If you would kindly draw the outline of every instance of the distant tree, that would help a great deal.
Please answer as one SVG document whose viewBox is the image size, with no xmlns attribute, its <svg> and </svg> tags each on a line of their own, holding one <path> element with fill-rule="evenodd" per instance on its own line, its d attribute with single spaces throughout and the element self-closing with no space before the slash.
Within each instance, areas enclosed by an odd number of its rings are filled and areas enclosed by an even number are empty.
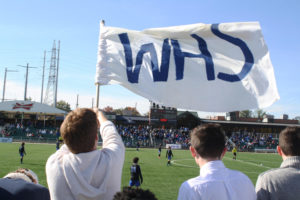
<svg viewBox="0 0 300 200">
<path fill-rule="evenodd" d="M 125 109 L 123 110 L 127 111 L 125 110 L 132 112 L 132 115 L 137 116 L 141 116 L 141 115 L 137 110 L 135 107 L 125 107 Z"/>
<path fill-rule="evenodd" d="M 141 116 L 141 114 L 137 111 L 135 107 L 126 107 L 124 108 L 114 109 L 113 112 L 114 112 L 118 115 L 123 115 L 125 113 L 131 113 L 128 115 Z"/>
<path fill-rule="evenodd" d="M 261 119 L 265 116 L 264 115 L 268 114 L 266 112 L 261 109 L 257 109 L 256 111 L 255 109 L 255 117 L 257 117 L 257 118 Z"/>
<path fill-rule="evenodd" d="M 63 100 L 61 100 L 57 102 L 57 104 L 56 108 L 63 110 L 67 112 L 70 112 L 71 111 L 70 104 Z"/>
<path fill-rule="evenodd" d="M 27 101 L 32 101 L 32 98 L 31 97 L 27 97 L 26 100 Z"/>
<path fill-rule="evenodd" d="M 115 109 L 112 111 L 116 113 L 116 115 L 122 115 L 123 113 L 123 109 Z"/>
<path fill-rule="evenodd" d="M 108 112 L 113 112 L 113 107 L 107 106 L 104 108 L 103 107 L 103 111 Z"/>
<path fill-rule="evenodd" d="M 251 110 L 243 110 L 245 111 L 240 111 L 239 116 L 241 118 L 250 118 L 254 115 L 253 114 Z"/>
</svg>

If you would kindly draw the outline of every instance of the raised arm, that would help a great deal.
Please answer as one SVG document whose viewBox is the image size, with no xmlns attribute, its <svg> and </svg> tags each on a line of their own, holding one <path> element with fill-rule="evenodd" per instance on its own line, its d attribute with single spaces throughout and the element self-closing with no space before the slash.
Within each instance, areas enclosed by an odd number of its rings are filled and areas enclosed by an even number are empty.
<svg viewBox="0 0 300 200">
<path fill-rule="evenodd" d="M 96 110 L 97 116 L 99 121 L 100 129 L 100 133 L 103 140 L 103 149 L 108 149 L 112 151 L 116 156 L 124 158 L 124 156 L 125 148 L 122 140 L 116 129 L 114 124 L 106 118 L 102 111 Z"/>
</svg>

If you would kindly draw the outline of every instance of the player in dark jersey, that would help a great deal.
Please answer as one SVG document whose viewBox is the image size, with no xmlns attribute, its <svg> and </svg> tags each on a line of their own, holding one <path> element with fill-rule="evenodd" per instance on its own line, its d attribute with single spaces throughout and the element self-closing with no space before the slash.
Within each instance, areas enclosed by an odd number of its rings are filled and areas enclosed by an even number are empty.
<svg viewBox="0 0 300 200">
<path fill-rule="evenodd" d="M 56 150 L 59 150 L 60 146 L 60 142 L 59 139 L 57 139 L 56 144 Z"/>
<path fill-rule="evenodd" d="M 137 151 L 139 151 L 140 145 L 139 141 L 137 141 L 136 148 Z"/>
<path fill-rule="evenodd" d="M 19 148 L 19 153 L 21 158 L 20 161 L 22 165 L 23 162 L 23 158 L 25 154 L 26 156 L 25 146 L 25 142 L 22 142 L 21 146 Z"/>
<path fill-rule="evenodd" d="M 170 145 L 166 153 L 166 158 L 168 158 L 167 166 L 171 165 L 171 160 L 173 156 L 173 155 Z"/>
<path fill-rule="evenodd" d="M 131 178 L 129 182 L 130 187 L 135 186 L 138 188 L 139 188 L 139 186 L 143 183 L 143 179 L 140 167 L 138 164 L 139 159 L 138 157 L 134 157 L 133 159 L 133 163 L 130 169 L 131 174 Z"/>
<path fill-rule="evenodd" d="M 158 156 L 160 159 L 161 155 L 161 150 L 162 146 L 161 143 L 158 149 Z"/>
</svg>

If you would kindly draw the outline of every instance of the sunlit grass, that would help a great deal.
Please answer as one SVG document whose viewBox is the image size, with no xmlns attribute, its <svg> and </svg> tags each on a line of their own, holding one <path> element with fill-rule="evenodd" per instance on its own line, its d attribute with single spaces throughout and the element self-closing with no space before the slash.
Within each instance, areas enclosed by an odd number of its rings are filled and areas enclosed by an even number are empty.
<svg viewBox="0 0 300 200">
<path fill-rule="evenodd" d="M 160 200 L 176 199 L 177 197 L 178 190 L 182 182 L 188 179 L 199 175 L 200 169 L 195 163 L 188 150 L 173 150 L 174 157 L 172 166 L 167 166 L 167 161 L 165 155 L 166 151 L 163 149 L 161 158 L 158 158 L 157 149 L 145 149 L 141 148 L 139 152 L 134 149 L 127 148 L 125 161 L 123 169 L 122 182 L 122 186 L 127 186 L 130 178 L 130 171 L 129 169 L 132 163 L 132 158 L 136 156 L 140 158 L 139 164 L 140 164 L 142 172 L 144 178 L 144 182 L 141 187 L 144 189 L 150 189 Z M 21 167 L 29 168 L 36 172 L 42 185 L 47 186 L 45 171 L 45 165 L 48 157 L 56 151 L 55 145 L 43 144 L 26 144 L 25 146 L 27 154 L 24 158 L 24 164 L 21 165 L 18 150 L 20 143 L 14 143 L 10 144 L 4 143 L 0 143 L 0 176 L 2 177 L 9 172 Z M 280 166 L 281 160 L 280 156 L 274 154 L 238 153 L 237 160 L 232 160 L 232 156 L 231 152 L 228 152 L 223 160 L 225 165 L 229 168 L 244 172 L 252 181 L 255 184 L 258 174 L 271 168 L 276 168 Z M 115 163 L 116 165 L 121 163 Z"/>
</svg>

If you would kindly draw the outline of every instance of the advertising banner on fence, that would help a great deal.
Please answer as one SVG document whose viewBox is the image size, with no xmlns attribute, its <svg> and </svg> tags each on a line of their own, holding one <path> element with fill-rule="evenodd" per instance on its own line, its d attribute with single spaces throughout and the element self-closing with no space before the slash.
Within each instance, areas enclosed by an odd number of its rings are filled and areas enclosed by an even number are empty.
<svg viewBox="0 0 300 200">
<path fill-rule="evenodd" d="M 161 28 L 156 28 L 139 31 L 129 30 L 120 28 L 101 26 L 100 31 L 98 54 L 98 60 L 96 70 L 96 82 L 102 85 L 113 84 L 119 84 L 132 91 L 152 101 L 165 106 L 202 111 L 217 112 L 224 112 L 268 107 L 279 99 L 276 83 L 268 49 L 266 45 L 258 22 L 244 22 L 242 23 L 202 24 L 198 24 Z"/>
<path fill-rule="evenodd" d="M 0 143 L 12 143 L 13 138 L 12 140 L 12 138 L 8 138 L 0 137 Z"/>
<path fill-rule="evenodd" d="M 181 144 L 166 144 L 166 148 L 167 150 L 170 146 L 171 148 L 172 149 L 181 149 L 182 148 Z"/>
</svg>

